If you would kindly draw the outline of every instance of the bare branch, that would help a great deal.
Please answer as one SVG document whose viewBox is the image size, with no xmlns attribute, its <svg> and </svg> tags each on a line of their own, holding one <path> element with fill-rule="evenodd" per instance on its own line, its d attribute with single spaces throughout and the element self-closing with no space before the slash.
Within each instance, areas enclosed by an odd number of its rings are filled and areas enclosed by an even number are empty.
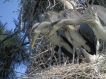
<svg viewBox="0 0 106 79">
<path fill-rule="evenodd" d="M 5 41 L 17 34 L 21 32 L 19 31 L 15 32 L 14 34 L 10 35 L 3 39 L 0 43 L 1 44 Z"/>
<path fill-rule="evenodd" d="M 49 5 L 48 6 L 46 9 L 50 8 L 50 1 L 48 0 Z"/>
<path fill-rule="evenodd" d="M 8 1 L 10 0 L 5 0 L 3 3 L 3 4 Z"/>
<path fill-rule="evenodd" d="M 18 9 L 14 10 L 13 13 L 16 12 L 20 11 L 22 7 L 22 4 Z"/>
</svg>

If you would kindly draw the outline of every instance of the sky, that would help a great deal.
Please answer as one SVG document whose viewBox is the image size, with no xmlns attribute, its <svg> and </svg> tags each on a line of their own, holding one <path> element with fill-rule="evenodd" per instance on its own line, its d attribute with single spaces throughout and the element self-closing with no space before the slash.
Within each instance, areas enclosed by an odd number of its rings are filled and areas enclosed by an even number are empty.
<svg viewBox="0 0 106 79">
<path fill-rule="evenodd" d="M 7 2 L 3 4 L 3 2 L 6 0 L 0 0 L 0 16 L 3 16 L 1 17 L 0 18 L 0 20 L 4 25 L 7 21 L 6 29 L 9 30 L 13 30 L 15 27 L 15 25 L 13 21 L 13 18 L 17 19 L 18 17 L 18 12 L 13 13 L 14 10 L 18 9 L 19 5 L 19 0 L 8 0 L 11 2 Z M 16 72 L 17 72 L 17 76 L 20 77 L 21 77 L 22 73 L 25 73 L 26 67 L 25 65 L 20 65 L 22 66 L 17 67 Z M 22 79 L 20 78 L 19 78 L 17 79 Z"/>
<path fill-rule="evenodd" d="M 0 16 L 2 16 L 2 17 L 0 17 L 0 19 L 4 25 L 7 22 L 7 26 L 6 29 L 9 29 L 10 30 L 12 29 L 13 30 L 15 27 L 14 23 L 13 23 L 13 18 L 17 19 L 18 18 L 18 12 L 13 13 L 14 10 L 16 10 L 20 6 L 18 4 L 19 4 L 19 0 L 9 0 L 9 2 L 6 2 L 4 3 L 5 0 L 0 0 Z M 4 3 L 4 4 L 3 3 Z"/>
</svg>

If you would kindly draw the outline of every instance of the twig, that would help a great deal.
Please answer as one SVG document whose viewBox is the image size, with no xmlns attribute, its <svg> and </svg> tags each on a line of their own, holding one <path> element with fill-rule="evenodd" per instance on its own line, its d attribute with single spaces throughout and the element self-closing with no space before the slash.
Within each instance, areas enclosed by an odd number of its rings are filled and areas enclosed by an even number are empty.
<svg viewBox="0 0 106 79">
<path fill-rule="evenodd" d="M 15 34 L 10 35 L 3 39 L 0 43 L 0 45 L 5 41 L 17 34 L 21 32 L 22 31 L 18 31 L 14 33 Z"/>
<path fill-rule="evenodd" d="M 31 58 L 35 58 L 49 51 L 48 49 L 44 51 L 37 55 L 33 57 L 29 57 Z"/>
<path fill-rule="evenodd" d="M 8 1 L 10 0 L 5 0 L 3 3 L 3 4 Z"/>
</svg>

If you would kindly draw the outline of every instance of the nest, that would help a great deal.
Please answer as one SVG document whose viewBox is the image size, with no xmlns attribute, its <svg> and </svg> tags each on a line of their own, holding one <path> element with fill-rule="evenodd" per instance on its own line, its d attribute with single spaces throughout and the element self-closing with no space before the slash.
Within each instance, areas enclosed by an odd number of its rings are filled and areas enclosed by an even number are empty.
<svg viewBox="0 0 106 79">
<path fill-rule="evenodd" d="M 23 79 L 106 79 L 106 63 L 105 62 L 100 65 L 98 65 L 93 63 L 86 63 L 76 64 L 72 64 L 57 66 L 51 66 L 51 67 L 41 71 L 41 72 L 35 74 L 33 73 L 30 75 L 25 75 L 24 74 Z"/>
</svg>

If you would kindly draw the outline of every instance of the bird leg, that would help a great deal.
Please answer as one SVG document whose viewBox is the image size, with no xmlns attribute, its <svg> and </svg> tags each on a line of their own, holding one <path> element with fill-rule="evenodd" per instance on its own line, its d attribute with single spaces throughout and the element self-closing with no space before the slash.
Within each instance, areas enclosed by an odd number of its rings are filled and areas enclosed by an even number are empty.
<svg viewBox="0 0 106 79">
<path fill-rule="evenodd" d="M 53 56 L 54 50 L 54 45 L 52 43 L 52 47 L 50 60 L 49 67 L 51 66 Z"/>
<path fill-rule="evenodd" d="M 72 63 L 74 64 L 75 52 L 75 46 L 73 46 L 73 58 Z"/>
<path fill-rule="evenodd" d="M 95 62 L 98 62 L 99 58 L 100 57 L 96 57 L 99 55 L 99 46 L 100 48 L 99 40 L 97 38 L 96 49 L 96 53 L 95 58 Z"/>
<path fill-rule="evenodd" d="M 59 44 L 58 56 L 59 54 L 59 65 L 61 65 L 61 48 Z"/>
<path fill-rule="evenodd" d="M 79 60 L 81 52 L 80 54 L 80 48 L 79 46 L 76 50 L 77 54 L 77 64 L 79 64 Z"/>
<path fill-rule="evenodd" d="M 99 59 L 100 61 L 100 56 L 98 56 L 99 54 L 99 50 L 100 44 L 99 43 L 99 39 L 97 37 L 96 49 L 95 61 L 94 66 L 95 64 L 94 70 L 95 68 L 96 73 L 98 73 L 99 78 L 101 75 L 100 74 L 100 70 L 98 66 L 99 61 L 100 63 Z"/>
</svg>

